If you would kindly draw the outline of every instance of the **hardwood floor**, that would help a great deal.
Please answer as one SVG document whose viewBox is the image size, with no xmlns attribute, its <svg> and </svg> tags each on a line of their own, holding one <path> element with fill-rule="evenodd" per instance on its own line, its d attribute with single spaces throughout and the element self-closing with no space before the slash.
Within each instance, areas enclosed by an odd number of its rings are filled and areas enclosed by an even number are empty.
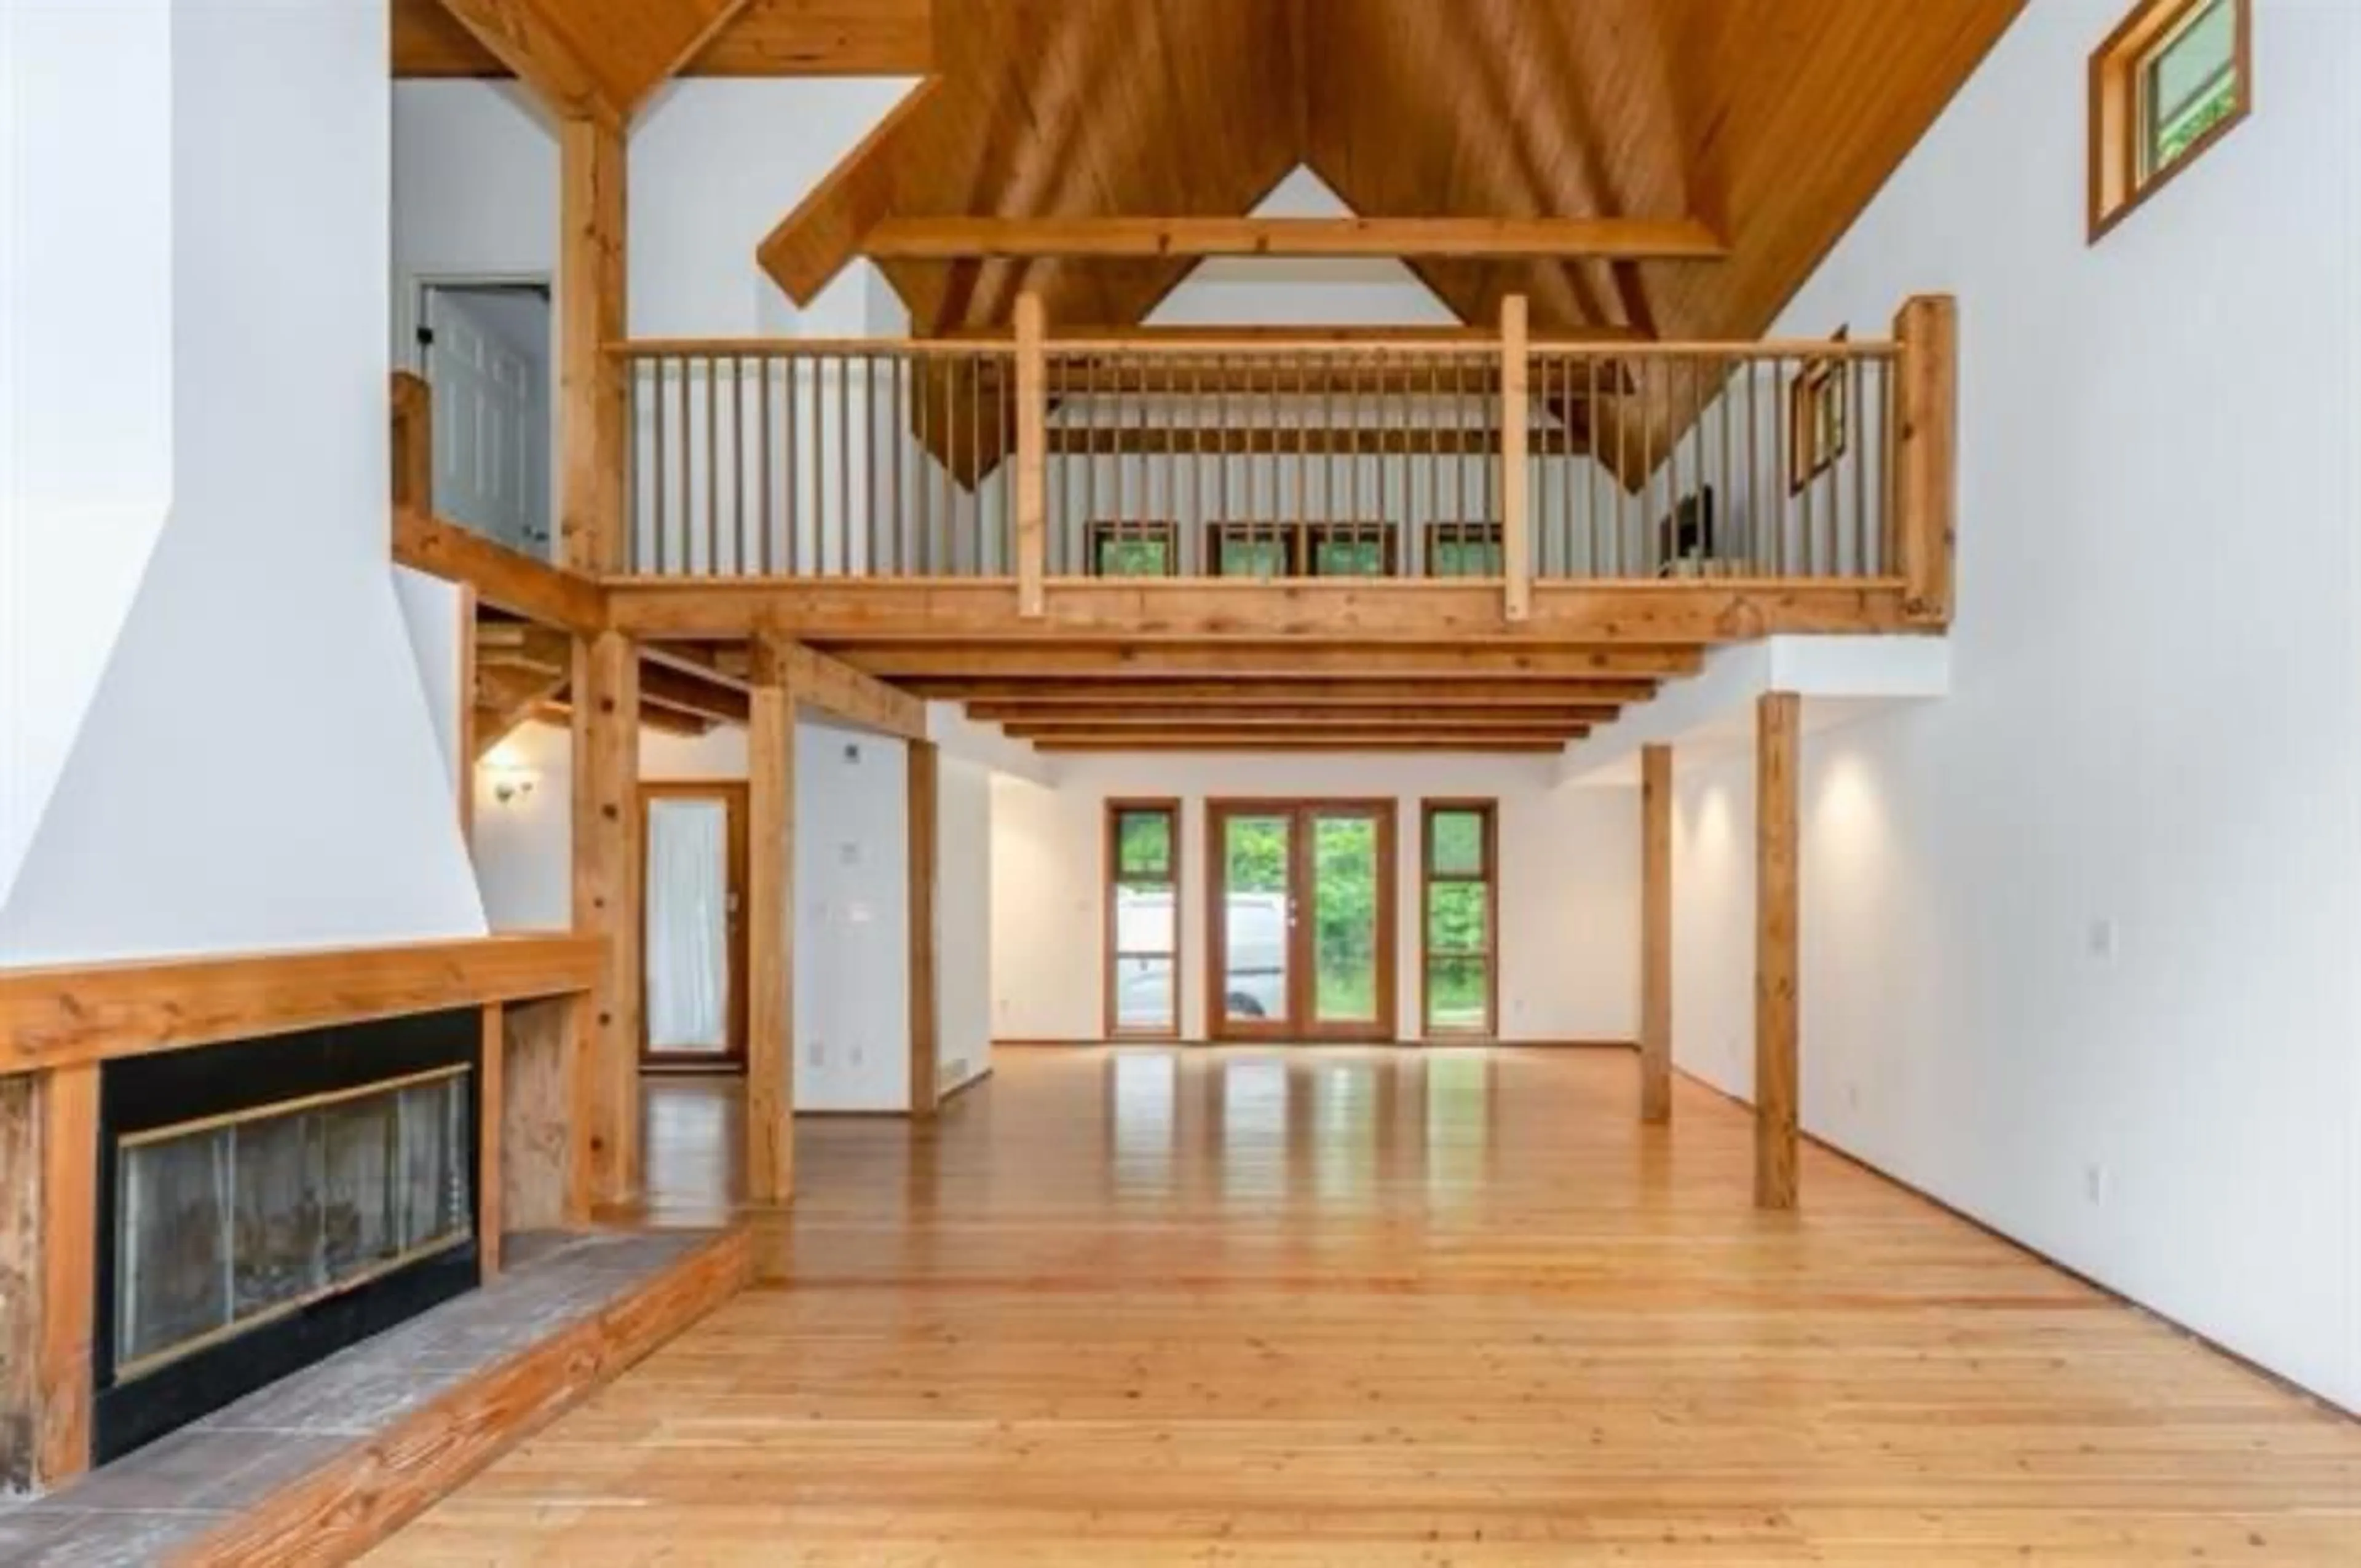
<svg viewBox="0 0 2361 1568">
<path fill-rule="evenodd" d="M 796 1211 L 762 1223 L 766 1283 L 742 1295 L 420 1519 L 372 1559 L 386 1564 L 510 1563 L 1841 1563 L 1909 1568 L 1936 1563 L 2361 1563 L 2361 1430 L 1857 1168 L 1807 1149 L 1798 1213 L 1753 1212 L 1748 1124 L 1735 1108 L 1683 1082 L 1669 1131 L 1638 1125 L 1635 1060 L 1622 1052 L 1001 1051 L 994 1081 L 953 1102 L 931 1130 L 889 1120 L 804 1119 Z"/>
</svg>

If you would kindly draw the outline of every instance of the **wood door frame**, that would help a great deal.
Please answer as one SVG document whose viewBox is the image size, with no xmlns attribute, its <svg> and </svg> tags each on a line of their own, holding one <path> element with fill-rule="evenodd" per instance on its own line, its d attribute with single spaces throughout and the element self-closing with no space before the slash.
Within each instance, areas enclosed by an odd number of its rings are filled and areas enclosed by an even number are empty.
<svg viewBox="0 0 2361 1568">
<path fill-rule="evenodd" d="M 1207 914 L 1205 1034 L 1212 1040 L 1386 1043 L 1399 1039 L 1398 996 L 1399 927 L 1397 839 L 1399 803 L 1394 797 L 1238 797 L 1206 798 L 1205 903 Z M 1313 1016 L 1316 990 L 1315 920 L 1312 918 L 1312 880 L 1311 824 L 1323 814 L 1369 817 L 1377 827 L 1378 892 L 1374 1017 L 1368 1024 L 1319 1024 Z M 1226 1009 L 1226 826 L 1233 817 L 1288 816 L 1291 820 L 1289 851 L 1289 898 L 1303 916 L 1288 927 L 1287 1018 L 1276 1025 L 1230 1020 Z"/>
<path fill-rule="evenodd" d="M 1423 797 L 1420 802 L 1419 887 L 1417 920 L 1421 1036 L 1429 1043 L 1468 1044 L 1497 1042 L 1500 1033 L 1499 824 L 1498 797 L 1481 796 Z M 1464 877 L 1436 878 L 1433 869 L 1433 820 L 1442 813 L 1478 814 L 1483 820 L 1482 847 L 1487 946 L 1481 954 L 1486 970 L 1486 1020 L 1481 1029 L 1438 1028 L 1433 1016 L 1431 928 L 1430 923 L 1431 890 L 1438 882 L 1464 883 L 1475 880 Z"/>
<path fill-rule="evenodd" d="M 719 1053 L 652 1049 L 649 1040 L 648 1008 L 640 1009 L 639 1064 L 642 1069 L 672 1070 L 700 1069 L 743 1073 L 746 1064 L 748 1006 L 748 959 L 747 899 L 750 856 L 749 784 L 746 781 L 717 780 L 642 781 L 637 787 L 641 852 L 635 873 L 638 880 L 638 906 L 644 924 L 647 907 L 647 857 L 652 839 L 650 818 L 653 803 L 669 799 L 720 799 L 725 806 L 729 886 L 732 902 L 727 924 L 730 959 L 727 1048 Z M 646 986 L 646 944 L 642 931 L 642 981 Z"/>
<path fill-rule="evenodd" d="M 1185 925 L 1184 911 L 1183 806 L 1180 797 L 1108 797 L 1103 807 L 1101 891 L 1104 915 L 1100 970 L 1103 993 L 1103 1035 L 1109 1041 L 1176 1041 L 1181 1037 L 1182 969 Z M 1122 1027 L 1119 1022 L 1118 988 L 1121 954 L 1117 947 L 1118 828 L 1126 813 L 1168 813 L 1170 828 L 1169 872 L 1172 899 L 1172 1018 L 1169 1026 L 1159 1028 Z"/>
</svg>

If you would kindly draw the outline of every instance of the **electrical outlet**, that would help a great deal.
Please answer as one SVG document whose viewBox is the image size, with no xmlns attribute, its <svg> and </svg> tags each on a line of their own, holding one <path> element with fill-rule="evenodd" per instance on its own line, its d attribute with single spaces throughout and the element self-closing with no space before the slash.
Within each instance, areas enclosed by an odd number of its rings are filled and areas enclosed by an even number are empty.
<svg viewBox="0 0 2361 1568">
<path fill-rule="evenodd" d="M 2092 957 L 2102 961 L 2111 961 L 2116 957 L 2118 949 L 2118 929 L 2115 922 L 2110 917 L 2100 917 L 2091 921 L 2087 935 L 2088 948 Z"/>
<path fill-rule="evenodd" d="M 2106 1168 L 2103 1164 L 2092 1162 L 2084 1167 L 2084 1188 L 2086 1201 L 2092 1206 L 2103 1205 L 2105 1200 L 2107 1180 Z"/>
</svg>

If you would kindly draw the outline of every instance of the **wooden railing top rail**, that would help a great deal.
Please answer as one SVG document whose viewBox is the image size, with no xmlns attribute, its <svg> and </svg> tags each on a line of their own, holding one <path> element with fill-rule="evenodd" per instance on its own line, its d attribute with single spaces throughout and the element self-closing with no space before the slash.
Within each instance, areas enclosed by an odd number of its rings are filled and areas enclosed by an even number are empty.
<svg viewBox="0 0 2361 1568">
<path fill-rule="evenodd" d="M 367 948 L 275 952 L 60 967 L 0 969 L 0 1076 L 384 1017 L 588 992 L 596 977 L 601 943 L 566 931 L 510 934 Z"/>
<path fill-rule="evenodd" d="M 1452 360 L 1495 355 L 1504 340 L 1492 333 L 1407 336 L 1388 328 L 1365 334 L 1332 334 L 1298 337 L 1246 332 L 1228 336 L 1189 328 L 1166 338 L 1140 335 L 1115 337 L 1043 337 L 1042 351 L 1049 355 L 1194 358 L 1265 356 L 1376 356 Z M 679 357 L 815 358 L 878 356 L 1015 358 L 1018 348 L 1013 339 L 719 337 L 626 339 L 605 344 L 606 354 L 624 360 Z M 1899 355 L 1899 343 L 1889 339 L 1800 339 L 1653 341 L 1537 336 L 1528 342 L 1528 353 L 1622 360 L 1658 357 L 1754 358 L 1808 356 L 1824 360 L 1891 359 Z"/>
</svg>

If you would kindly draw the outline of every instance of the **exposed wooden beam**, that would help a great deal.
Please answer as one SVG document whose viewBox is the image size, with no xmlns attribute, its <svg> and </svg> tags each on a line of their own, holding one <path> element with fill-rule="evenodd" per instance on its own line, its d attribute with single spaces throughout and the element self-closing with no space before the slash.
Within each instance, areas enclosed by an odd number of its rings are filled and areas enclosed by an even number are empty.
<svg viewBox="0 0 2361 1568">
<path fill-rule="evenodd" d="M 1262 358 L 1239 357 L 1211 347 L 1202 356 L 1191 354 L 1134 357 L 1060 353 L 1053 344 L 1045 373 L 1046 393 L 1053 399 L 1204 396 L 1258 400 L 1248 407 L 1260 415 L 1274 399 L 1347 397 L 1431 400 L 1447 409 L 1455 400 L 1474 430 L 1493 431 L 1500 422 L 1501 370 L 1497 338 L 1484 357 L 1397 357 L 1375 359 L 1332 353 L 1290 356 L 1276 347 Z M 1587 383 L 1551 399 L 1553 405 L 1588 406 Z M 1602 402 L 1624 373 L 1620 365 L 1602 365 L 1599 389 Z M 987 367 L 980 378 L 988 389 L 997 373 Z M 1071 421 L 1088 422 L 1088 409 L 1066 416 Z"/>
<path fill-rule="evenodd" d="M 1798 1197 L 1799 988 L 1799 835 L 1800 698 L 1793 693 L 1772 692 L 1758 697 L 1756 786 L 1755 1137 L 1754 1201 L 1759 1209 L 1783 1210 L 1795 1208 Z"/>
<path fill-rule="evenodd" d="M 1214 677 L 1223 679 L 1455 682 L 1542 677 L 1576 681 L 1676 678 L 1695 674 L 1702 668 L 1702 652 L 1692 646 L 1627 644 L 1399 643 L 1367 641 L 1330 642 L 1010 641 L 881 641 L 835 646 L 830 652 L 850 663 L 887 679 L 982 680 L 1054 680 L 1093 678 L 1125 683 Z"/>
<path fill-rule="evenodd" d="M 1325 326 L 1315 324 L 1246 323 L 1218 325 L 1081 323 L 1053 321 L 1049 324 L 1049 347 L 1071 342 L 1153 347 L 1159 345 L 1254 345 L 1263 350 L 1291 345 L 1334 345 L 1480 349 L 1499 343 L 1499 332 L 1488 325 L 1444 324 Z M 1640 343 L 1649 339 L 1637 328 L 1612 324 L 1551 327 L 1546 335 L 1551 342 Z M 1011 343 L 1012 331 L 1001 326 L 956 327 L 941 335 L 950 341 Z"/>
<path fill-rule="evenodd" d="M 623 133 L 612 126 L 577 116 L 561 122 L 557 346 L 560 378 L 557 431 L 560 451 L 562 559 L 566 567 L 594 576 L 621 571 L 625 559 L 623 477 L 627 424 L 627 386 L 624 363 L 605 352 L 605 345 L 622 337 L 626 323 L 625 249 L 627 160 Z"/>
<path fill-rule="evenodd" d="M 1175 217 L 1025 218 L 896 215 L 872 226 L 861 248 L 873 259 L 902 261 L 1257 257 L 1311 258 L 1460 258 L 1712 260 L 1728 254 L 1721 239 L 1696 219 L 1361 217 L 1333 218 Z"/>
<path fill-rule="evenodd" d="M 807 307 L 857 255 L 873 228 L 889 214 L 899 188 L 895 173 L 902 141 L 941 89 L 941 79 L 930 76 L 912 88 L 758 245 L 757 263 L 798 306 Z"/>
<path fill-rule="evenodd" d="M 1667 1122 L 1672 1117 L 1672 1058 L 1673 948 L 1672 899 L 1673 747 L 1654 743 L 1642 748 L 1642 980 L 1640 1044 L 1641 1120 L 1651 1124 Z"/>
<path fill-rule="evenodd" d="M 441 0 L 445 7 L 506 69 L 533 89 L 553 113 L 563 118 L 588 120 L 620 137 L 630 105 L 620 100 L 583 50 L 538 0 Z"/>
<path fill-rule="evenodd" d="M 1918 296 L 1906 302 L 1894 323 L 1901 357 L 1895 375 L 1897 430 L 1894 541 L 1907 615 L 1923 625 L 1947 626 L 1952 614 L 1957 492 L 1957 302 L 1949 296 Z"/>
<path fill-rule="evenodd" d="M 840 720 L 911 741 L 927 738 L 925 702 L 851 664 L 800 643 L 785 642 L 776 654 L 796 703 L 808 705 Z"/>
<path fill-rule="evenodd" d="M 746 691 L 687 674 L 671 666 L 655 664 L 643 660 L 640 674 L 642 703 L 653 704 L 720 723 L 742 725 L 748 722 L 749 707 Z"/>
<path fill-rule="evenodd" d="M 1481 728 L 1574 729 L 1611 722 L 1619 710 L 1610 707 L 1481 708 L 1477 707 L 1422 708 L 1301 703 L 1290 705 L 1209 703 L 1186 707 L 1137 707 L 1118 704 L 1103 707 L 1019 703 L 971 705 L 966 711 L 975 722 L 1005 725 L 1013 735 L 1024 727 L 1087 726 L 1151 730 L 1160 727 L 1220 723 L 1239 728 Z"/>
<path fill-rule="evenodd" d="M 640 1179 L 639 1063 L 643 999 L 641 830 L 638 807 L 639 662 L 630 639 L 611 630 L 577 642 L 572 683 L 572 894 L 574 931 L 600 939 L 601 969 L 594 993 L 589 1069 L 582 1076 L 584 1100 L 572 1128 L 577 1159 L 587 1159 L 598 1201 L 624 1202 L 636 1192 Z"/>
<path fill-rule="evenodd" d="M 796 1058 L 794 1031 L 794 967 L 796 743 L 791 670 L 779 640 L 764 637 L 756 641 L 750 674 L 748 762 L 749 847 L 747 932 L 748 1016 L 745 1157 L 748 1201 L 759 1204 L 785 1204 L 792 1200 L 795 1182 L 794 1114 Z"/>
<path fill-rule="evenodd" d="M 1504 448 L 1500 431 L 1488 428 L 1388 428 L 1373 426 L 1197 427 L 1126 425 L 1104 430 L 1061 424 L 1047 432 L 1047 452 L 1049 456 L 1146 455 L 1188 458 L 1232 455 L 1331 456 L 1452 456 L 1497 455 Z M 1542 455 L 1576 455 L 1589 452 L 1589 441 L 1580 431 L 1536 430 L 1530 436 L 1530 451 Z M 1350 378 L 1313 378 L 1312 391 L 1346 389 Z M 1267 378 L 1259 390 L 1268 391 Z"/>
<path fill-rule="evenodd" d="M 813 643 L 1062 637 L 1080 641 L 1221 639 L 1467 643 L 1711 645 L 1775 634 L 1881 632 L 1912 630 L 1898 582 L 1882 578 L 1851 583 L 1793 579 L 1722 579 L 1535 584 L 1528 620 L 1509 628 L 1499 587 L 1466 581 L 1402 579 L 1269 586 L 1191 579 L 1059 580 L 1047 585 L 1042 616 L 1022 615 L 1017 585 L 1008 580 L 808 579 L 748 578 L 724 582 L 629 577 L 608 584 L 611 623 L 632 635 L 686 639 L 741 637 L 759 630 L 779 630 Z"/>
<path fill-rule="evenodd" d="M 1200 706 L 1363 707 L 1430 711 L 1455 708 L 1610 707 L 1650 699 L 1657 688 L 1653 681 L 1617 678 L 1457 679 L 1361 679 L 1325 675 L 1310 678 L 1225 681 L 1153 678 L 928 679 L 906 681 L 905 687 L 921 698 L 979 705 L 1011 705 L 1037 710 L 1112 707 L 1136 711 L 1196 707 Z"/>
<path fill-rule="evenodd" d="M 1319 753 L 1326 752 L 1557 754 L 1565 747 L 1560 739 L 1436 734 L 1410 738 L 1400 736 L 1272 738 L 1268 736 L 1208 734 L 1190 737 L 1145 738 L 1116 735 L 1079 736 L 1033 741 L 1036 750 L 1046 754 L 1153 752 Z"/>
<path fill-rule="evenodd" d="M 458 525 L 412 510 L 397 509 L 392 518 L 392 556 L 399 565 L 473 587 L 479 602 L 577 635 L 594 633 L 606 624 L 605 594 L 597 580 L 510 551 Z"/>
<path fill-rule="evenodd" d="M 1588 734 L 1587 726 L 1542 723 L 1505 725 L 1302 723 L 1291 726 L 1215 721 L 1198 723 L 1169 722 L 1154 727 L 1082 723 L 1046 723 L 1005 727 L 1011 739 L 1055 741 L 1085 740 L 1136 741 L 1146 743 L 1214 743 L 1243 740 L 1268 742 L 1284 748 L 1306 741 L 1343 744 L 1359 740 L 1434 740 L 1531 742 L 1561 745 Z"/>
</svg>

